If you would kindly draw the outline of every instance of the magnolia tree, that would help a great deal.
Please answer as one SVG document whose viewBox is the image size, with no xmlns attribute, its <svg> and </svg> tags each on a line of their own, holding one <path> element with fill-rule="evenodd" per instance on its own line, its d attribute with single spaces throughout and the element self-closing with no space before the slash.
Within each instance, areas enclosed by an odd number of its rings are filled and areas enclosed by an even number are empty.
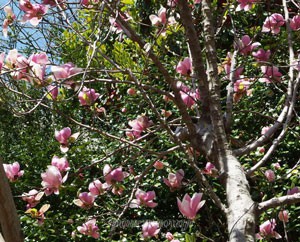
<svg viewBox="0 0 300 242">
<path fill-rule="evenodd" d="M 0 66 L 1 72 L 1 109 L 11 112 L 3 112 L 1 154 L 4 165 L 0 170 L 8 179 L 1 179 L 1 230 L 5 241 L 89 241 L 136 241 L 140 240 L 181 241 L 247 241 L 280 239 L 294 241 L 299 237 L 296 205 L 300 200 L 300 194 L 297 186 L 299 157 L 299 99 L 298 94 L 300 65 L 297 53 L 299 48 L 300 6 L 297 1 L 215 0 L 171 0 L 167 1 L 133 0 L 110 1 L 90 0 L 75 1 L 53 0 L 35 1 L 25 0 L 13 1 L 1 5 L 3 38 L 1 44 Z M 22 120 L 16 129 L 7 119 L 17 120 L 16 115 Z"/>
</svg>

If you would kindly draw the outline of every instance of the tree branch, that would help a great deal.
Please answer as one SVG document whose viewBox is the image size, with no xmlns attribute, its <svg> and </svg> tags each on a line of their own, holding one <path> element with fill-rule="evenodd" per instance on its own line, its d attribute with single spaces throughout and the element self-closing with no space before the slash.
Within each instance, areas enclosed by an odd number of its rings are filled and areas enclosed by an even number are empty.
<svg viewBox="0 0 300 242">
<path fill-rule="evenodd" d="M 285 205 L 289 205 L 294 204 L 300 202 L 300 193 L 295 193 L 297 194 L 283 196 L 281 197 L 276 197 L 266 201 L 262 202 L 258 204 L 258 211 L 257 209 L 258 214 L 260 214 L 270 208 L 274 208 Z"/>
</svg>

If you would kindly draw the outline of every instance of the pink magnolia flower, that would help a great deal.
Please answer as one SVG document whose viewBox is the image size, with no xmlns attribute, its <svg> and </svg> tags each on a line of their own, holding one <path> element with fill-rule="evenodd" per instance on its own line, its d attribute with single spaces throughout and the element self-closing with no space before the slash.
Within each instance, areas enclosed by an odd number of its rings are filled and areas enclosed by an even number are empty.
<svg viewBox="0 0 300 242">
<path fill-rule="evenodd" d="M 273 163 L 272 166 L 277 170 L 281 168 L 281 166 L 279 162 L 275 162 L 277 163 Z"/>
<path fill-rule="evenodd" d="M 45 217 L 44 213 L 50 208 L 50 204 L 44 204 L 39 210 L 38 212 L 38 210 L 34 208 L 30 208 L 24 212 L 31 215 L 31 217 L 37 219 L 38 223 L 38 225 L 42 225 L 44 222 Z"/>
<path fill-rule="evenodd" d="M 170 241 L 172 241 L 174 238 L 173 234 L 169 232 L 167 232 L 166 235 L 166 239 Z"/>
<path fill-rule="evenodd" d="M 94 205 L 95 197 L 94 195 L 89 192 L 82 192 L 84 193 L 80 193 L 78 197 L 79 197 L 79 199 L 75 199 L 74 202 L 74 204 L 82 208 L 90 208 Z"/>
<path fill-rule="evenodd" d="M 51 71 L 52 71 L 55 78 L 58 79 L 62 79 L 69 78 L 69 77 L 78 73 L 82 71 L 82 69 L 81 68 L 77 68 L 74 64 L 69 62 L 69 63 L 64 64 L 61 66 L 53 66 L 51 67 Z"/>
<path fill-rule="evenodd" d="M 22 23 L 26 23 L 28 20 L 33 26 L 37 26 L 42 19 L 42 18 L 47 12 L 48 11 L 48 7 L 46 5 L 42 4 L 38 4 L 34 3 L 33 5 L 30 1 L 31 0 L 20 0 L 19 2 L 19 6 L 21 10 L 25 12 L 25 14 L 22 19 Z"/>
<path fill-rule="evenodd" d="M 59 92 L 59 88 L 56 86 L 50 85 L 46 87 L 48 88 L 47 89 L 49 97 L 50 98 L 53 100 L 56 100 L 58 96 Z"/>
<path fill-rule="evenodd" d="M 59 194 L 59 189 L 62 184 L 63 183 L 64 183 L 67 178 L 67 174 L 63 179 L 59 169 L 55 166 L 48 166 L 48 167 L 45 173 L 42 173 L 41 176 L 43 180 L 41 184 L 45 190 L 45 193 L 47 196 L 52 194 L 53 193 L 57 195 Z"/>
<path fill-rule="evenodd" d="M 164 163 L 158 160 L 158 161 L 155 162 L 153 166 L 156 168 L 154 169 L 161 170 L 164 168 Z"/>
<path fill-rule="evenodd" d="M 13 78 L 17 80 L 19 80 L 23 79 L 27 80 L 27 76 L 26 75 L 29 65 L 27 58 L 17 52 L 19 51 L 15 49 L 12 50 L 11 49 L 5 59 L 5 68 L 13 71 L 10 72 L 10 73 Z"/>
<path fill-rule="evenodd" d="M 149 17 L 152 24 L 153 25 L 157 25 L 155 26 L 161 25 L 165 25 L 167 23 L 166 8 L 162 7 L 161 7 L 158 12 L 158 15 L 151 14 Z"/>
<path fill-rule="evenodd" d="M 291 19 L 290 24 L 291 29 L 295 31 L 300 29 L 300 15 L 297 15 L 295 16 Z"/>
<path fill-rule="evenodd" d="M 266 126 L 264 127 L 263 127 L 261 131 L 261 135 L 265 135 L 271 127 L 272 126 Z"/>
<path fill-rule="evenodd" d="M 137 138 L 141 137 L 141 133 L 154 124 L 153 123 L 148 117 L 147 117 L 143 115 L 141 116 L 139 116 L 134 120 L 128 122 L 129 126 L 133 129 L 127 132 L 126 131 L 126 135 L 131 138 Z"/>
<path fill-rule="evenodd" d="M 134 88 L 130 88 L 127 90 L 127 94 L 131 96 L 134 96 L 136 93 L 136 89 Z"/>
<path fill-rule="evenodd" d="M 63 9 L 63 4 L 61 4 L 65 1 L 61 0 L 43 0 L 43 4 L 48 5 L 52 6 L 50 7 L 56 7 L 54 6 L 60 5 Z"/>
<path fill-rule="evenodd" d="M 289 214 L 287 210 L 281 210 L 278 215 L 279 220 L 283 222 L 287 223 L 289 219 Z"/>
<path fill-rule="evenodd" d="M 263 147 L 257 147 L 257 152 L 261 154 L 264 154 L 265 152 L 265 148 Z"/>
<path fill-rule="evenodd" d="M 5 53 L 3 51 L 0 55 L 0 73 L 2 69 L 2 68 L 4 64 L 5 57 Z"/>
<path fill-rule="evenodd" d="M 122 182 L 129 174 L 127 172 L 123 172 L 122 169 L 122 167 L 117 168 L 113 170 L 112 169 L 110 165 L 106 164 L 104 167 L 103 172 L 104 177 L 107 184 L 109 185 L 113 184 L 117 182 Z"/>
<path fill-rule="evenodd" d="M 145 222 L 142 226 L 143 237 L 145 238 L 149 237 L 153 237 L 157 235 L 160 231 L 159 227 L 159 223 L 155 221 L 151 222 Z"/>
<path fill-rule="evenodd" d="M 244 35 L 239 41 L 238 39 L 237 46 L 241 54 L 246 55 L 247 55 L 256 48 L 261 45 L 259 42 L 252 42 L 250 37 L 248 35 Z"/>
<path fill-rule="evenodd" d="M 80 104 L 83 106 L 89 106 L 91 105 L 99 98 L 100 94 L 95 92 L 95 90 L 91 88 L 82 87 L 84 88 L 80 91 L 78 96 Z"/>
<path fill-rule="evenodd" d="M 12 182 L 16 181 L 16 180 L 24 174 L 24 171 L 22 170 L 20 170 L 20 166 L 18 162 L 14 162 L 13 164 L 3 164 L 4 170 L 8 179 Z"/>
<path fill-rule="evenodd" d="M 96 196 L 100 195 L 104 193 L 108 186 L 108 184 L 104 183 L 105 184 L 101 183 L 101 181 L 97 179 L 97 180 L 94 181 L 90 183 L 88 188 L 91 194 L 95 196 Z"/>
<path fill-rule="evenodd" d="M 112 17 L 109 17 L 109 21 L 111 25 L 111 28 L 110 28 L 112 32 L 116 32 L 114 33 L 119 34 L 123 31 L 121 26 L 117 23 L 116 19 Z M 132 19 L 131 15 L 130 17 L 126 12 L 125 15 L 126 16 L 120 15 L 124 21 L 128 21 Z"/>
<path fill-rule="evenodd" d="M 269 169 L 270 170 L 266 170 L 265 173 L 265 175 L 268 181 L 270 182 L 274 182 L 276 177 L 275 178 L 275 174 L 274 171 Z"/>
<path fill-rule="evenodd" d="M 63 129 L 59 131 L 55 131 L 55 137 L 58 142 L 63 145 L 68 145 L 68 141 L 71 136 L 71 129 L 68 127 L 67 127 L 63 128 Z"/>
<path fill-rule="evenodd" d="M 255 52 L 252 52 L 252 56 L 257 60 L 255 61 L 262 62 L 267 62 L 269 60 L 271 53 L 271 51 L 269 50 L 265 51 L 265 50 L 261 48 Z"/>
<path fill-rule="evenodd" d="M 6 14 L 6 17 L 4 21 L 3 22 L 2 30 L 3 32 L 4 37 L 7 37 L 8 30 L 8 26 L 12 24 L 16 18 L 16 16 L 13 12 L 11 7 L 10 6 L 6 6 L 5 8 L 4 6 L 4 10 Z"/>
<path fill-rule="evenodd" d="M 251 84 L 251 83 L 248 78 L 241 78 L 243 79 L 236 80 L 234 84 L 234 91 L 237 93 L 243 93 L 248 90 Z"/>
<path fill-rule="evenodd" d="M 263 25 L 262 32 L 270 32 L 274 34 L 278 34 L 280 32 L 280 28 L 283 24 L 284 26 L 285 21 L 282 15 L 277 13 L 275 13 L 270 16 L 266 18 Z"/>
<path fill-rule="evenodd" d="M 59 131 L 56 130 L 55 133 L 55 137 L 57 141 L 61 144 L 61 146 L 60 148 L 62 152 L 67 152 L 69 148 L 68 147 L 69 143 L 71 142 L 71 143 L 75 141 L 78 137 L 79 136 L 79 132 L 72 134 L 71 133 L 71 129 L 68 127 L 66 127 Z"/>
<path fill-rule="evenodd" d="M 237 0 L 239 4 L 236 9 L 236 11 L 242 11 L 240 10 L 248 11 L 252 8 L 253 4 L 254 3 L 258 0 Z"/>
<path fill-rule="evenodd" d="M 60 172 L 64 172 L 70 170 L 70 167 L 68 161 L 66 157 L 59 158 L 58 156 L 53 156 L 51 163 L 52 166 L 56 166 L 59 170 Z"/>
<path fill-rule="evenodd" d="M 88 221 L 87 222 L 82 224 L 82 226 L 78 226 L 77 229 L 79 232 L 85 235 L 91 236 L 96 239 L 100 237 L 98 225 L 97 227 L 96 223 L 96 219 L 92 219 Z"/>
<path fill-rule="evenodd" d="M 132 208 L 136 208 L 142 206 L 146 206 L 152 208 L 156 207 L 157 205 L 158 204 L 152 201 L 156 198 L 156 195 L 154 191 L 151 191 L 145 192 L 139 189 L 138 189 L 135 194 L 136 198 L 131 201 L 130 207 Z"/>
<path fill-rule="evenodd" d="M 261 66 L 261 70 L 263 74 L 263 77 L 259 79 L 260 82 L 271 83 L 273 81 L 280 81 L 282 76 L 282 73 L 279 72 L 277 67 L 273 66 Z"/>
<path fill-rule="evenodd" d="M 214 165 L 215 164 L 210 163 L 212 162 L 207 162 L 205 168 L 202 172 L 205 174 L 212 176 L 217 176 L 218 172 L 218 171 Z"/>
<path fill-rule="evenodd" d="M 30 190 L 28 193 L 23 193 L 22 196 L 22 200 L 26 201 L 27 203 L 26 208 L 27 206 L 27 209 L 35 207 L 40 201 L 40 200 L 44 194 L 44 192 L 40 192 L 35 189 Z"/>
<path fill-rule="evenodd" d="M 177 197 L 177 204 L 179 209 L 181 213 L 189 219 L 194 220 L 199 209 L 204 205 L 205 201 L 201 201 L 203 193 L 195 193 L 192 198 L 187 194 L 186 193 L 182 201 L 180 201 Z"/>
<path fill-rule="evenodd" d="M 276 226 L 276 222 L 275 219 L 271 219 L 266 221 L 262 224 L 259 226 L 259 233 L 255 235 L 257 239 L 272 238 L 280 239 L 281 238 L 280 234 L 279 234 L 276 232 L 274 230 Z"/>
<path fill-rule="evenodd" d="M 182 183 L 182 179 L 184 178 L 184 171 L 181 169 L 174 174 L 175 173 L 169 173 L 168 178 L 169 179 L 163 178 L 164 183 L 169 187 L 171 191 L 173 191 L 181 187 Z"/>
<path fill-rule="evenodd" d="M 192 62 L 190 58 L 189 57 L 185 57 L 187 58 L 184 58 L 184 60 L 179 62 L 176 68 L 176 72 L 182 74 L 182 75 L 186 75 L 189 76 L 192 72 Z"/>
<path fill-rule="evenodd" d="M 300 192 L 300 189 L 296 186 L 292 188 L 287 191 L 287 195 L 292 195 Z"/>
<path fill-rule="evenodd" d="M 181 98 L 185 105 L 189 108 L 191 108 L 196 102 L 196 101 L 200 99 L 200 96 L 198 90 L 192 91 L 194 90 L 192 90 L 181 82 L 179 80 L 177 83 L 177 87 L 180 91 Z"/>
</svg>

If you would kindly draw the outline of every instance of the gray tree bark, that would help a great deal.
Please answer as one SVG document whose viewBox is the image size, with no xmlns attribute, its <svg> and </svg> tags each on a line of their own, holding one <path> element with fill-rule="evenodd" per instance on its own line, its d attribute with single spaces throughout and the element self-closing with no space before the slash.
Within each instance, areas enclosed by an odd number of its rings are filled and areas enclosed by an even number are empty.
<svg viewBox="0 0 300 242">
<path fill-rule="evenodd" d="M 23 240 L 23 236 L 20 224 L 19 219 L 15 205 L 9 183 L 4 170 L 3 165 L 2 159 L 0 157 L 0 223 L 2 232 L 5 242 L 22 242 Z M 1 242 L 1 238 L 0 236 L 0 240 Z"/>
</svg>

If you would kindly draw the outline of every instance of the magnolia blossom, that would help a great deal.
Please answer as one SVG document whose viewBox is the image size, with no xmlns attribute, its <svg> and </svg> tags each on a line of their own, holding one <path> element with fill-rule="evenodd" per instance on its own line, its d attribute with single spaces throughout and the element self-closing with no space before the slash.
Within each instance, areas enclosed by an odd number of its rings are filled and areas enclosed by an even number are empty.
<svg viewBox="0 0 300 242">
<path fill-rule="evenodd" d="M 279 234 L 276 232 L 274 230 L 276 226 L 276 222 L 275 219 L 271 219 L 266 221 L 262 224 L 259 227 L 259 233 L 255 235 L 257 239 L 270 238 L 274 238 L 279 239 L 281 238 L 280 234 Z"/>
<path fill-rule="evenodd" d="M 4 21 L 3 22 L 2 30 L 3 32 L 4 37 L 7 37 L 8 30 L 8 26 L 12 24 L 16 18 L 16 16 L 13 12 L 11 7 L 10 6 L 6 6 L 5 5 L 4 10 L 6 14 L 6 17 Z"/>
<path fill-rule="evenodd" d="M 248 11 L 252 8 L 253 4 L 254 3 L 258 0 L 237 0 L 239 4 L 236 9 L 236 11 L 242 11 L 240 10 Z"/>
<path fill-rule="evenodd" d="M 48 166 L 48 167 L 45 173 L 42 173 L 41 176 L 43 180 L 41 184 L 45 190 L 45 193 L 47 196 L 52 194 L 53 193 L 57 195 L 59 194 L 59 189 L 63 182 L 67 179 L 67 174 L 63 179 L 59 169 L 55 166 Z"/>
<path fill-rule="evenodd" d="M 270 16 L 266 18 L 263 25 L 262 32 L 270 32 L 274 34 L 278 34 L 280 32 L 280 28 L 283 24 L 284 26 L 285 21 L 282 15 L 277 13 L 275 13 Z"/>
<path fill-rule="evenodd" d="M 60 172 L 64 172 L 70 170 L 70 168 L 67 158 L 65 157 L 60 158 L 56 156 L 53 156 L 51 163 L 51 165 L 56 166 L 59 170 Z"/>
<path fill-rule="evenodd" d="M 283 210 L 279 212 L 278 217 L 280 221 L 287 223 L 289 219 L 289 214 L 287 210 Z"/>
<path fill-rule="evenodd" d="M 182 75 L 186 75 L 189 76 L 192 72 L 192 62 L 190 58 L 189 57 L 185 57 L 187 58 L 184 58 L 184 60 L 179 62 L 176 68 L 176 72 L 182 74 Z"/>
<path fill-rule="evenodd" d="M 58 142 L 63 145 L 68 145 L 68 141 L 71 136 L 71 129 L 68 127 L 67 127 L 63 128 L 63 129 L 59 131 L 55 131 L 55 137 Z"/>
<path fill-rule="evenodd" d="M 215 164 L 210 163 L 212 162 L 207 162 L 205 168 L 202 172 L 205 174 L 212 176 L 217 176 L 218 172 L 218 171 L 214 165 Z"/>
<path fill-rule="evenodd" d="M 117 168 L 113 170 L 112 169 L 110 165 L 107 164 L 104 166 L 103 173 L 106 183 L 109 185 L 114 184 L 117 182 L 122 182 L 129 174 L 127 172 L 123 172 L 122 169 L 122 167 Z"/>
<path fill-rule="evenodd" d="M 156 195 L 154 191 L 151 191 L 145 192 L 139 189 L 138 189 L 135 194 L 136 198 L 131 201 L 130 207 L 132 208 L 136 208 L 142 206 L 146 206 L 152 208 L 156 207 L 157 205 L 158 204 L 152 201 L 156 198 Z"/>
<path fill-rule="evenodd" d="M 101 95 L 98 93 L 96 93 L 94 89 L 90 88 L 82 87 L 84 88 L 80 91 L 78 96 L 80 104 L 83 106 L 89 106 L 93 104 L 98 98 Z"/>
<path fill-rule="evenodd" d="M 158 170 L 162 170 L 164 167 L 164 163 L 158 160 L 158 161 L 155 162 L 153 166 L 154 166 L 154 168 Z"/>
<path fill-rule="evenodd" d="M 189 219 L 194 220 L 199 209 L 204 205 L 205 201 L 201 201 L 203 193 L 195 193 L 192 197 L 192 198 L 187 194 L 186 193 L 182 201 L 179 200 L 179 198 L 177 198 L 177 204 L 179 209 L 181 213 Z"/>
<path fill-rule="evenodd" d="M 166 235 L 166 239 L 170 241 L 172 241 L 174 238 L 173 234 L 169 232 L 167 232 Z"/>
<path fill-rule="evenodd" d="M 29 64 L 27 58 L 17 52 L 19 51 L 15 49 L 8 51 L 8 54 L 5 59 L 5 68 L 11 70 L 10 74 L 14 79 L 18 80 L 25 79 L 27 80 L 27 76 L 26 75 L 28 68 Z"/>
<path fill-rule="evenodd" d="M 47 89 L 49 96 L 52 100 L 56 100 L 58 96 L 59 92 L 59 88 L 56 86 L 51 85 L 47 86 Z"/>
<path fill-rule="evenodd" d="M 89 192 L 82 192 L 84 193 L 80 193 L 78 197 L 79 197 L 79 199 L 75 199 L 74 201 L 74 205 L 75 204 L 80 207 L 83 208 L 89 208 L 93 206 L 94 205 L 95 197 L 94 195 Z"/>
<path fill-rule="evenodd" d="M 40 200 L 44 194 L 44 192 L 40 192 L 35 189 L 30 190 L 28 193 L 23 193 L 22 196 L 22 200 L 26 201 L 27 203 L 26 208 L 27 206 L 27 209 L 35 207 L 40 201 Z"/>
<path fill-rule="evenodd" d="M 96 223 L 96 219 L 92 219 L 82 224 L 82 226 L 78 226 L 77 229 L 82 234 L 91 236 L 96 239 L 100 237 L 98 225 L 97 227 Z"/>
<path fill-rule="evenodd" d="M 275 180 L 275 175 L 274 171 L 269 169 L 270 170 L 266 170 L 265 173 L 265 175 L 268 181 L 270 182 L 274 182 Z"/>
<path fill-rule="evenodd" d="M 44 222 L 45 217 L 44 213 L 50 208 L 50 204 L 45 204 L 38 210 L 34 208 L 30 208 L 24 212 L 31 215 L 31 217 L 37 219 L 38 223 L 38 225 L 42 225 Z"/>
<path fill-rule="evenodd" d="M 56 130 L 55 133 L 55 137 L 57 141 L 61 144 L 60 148 L 62 152 L 67 152 L 69 148 L 68 146 L 71 141 L 71 143 L 73 142 L 78 138 L 79 134 L 79 132 L 73 134 L 71 133 L 71 129 L 68 127 L 66 127 L 59 131 Z"/>
<path fill-rule="evenodd" d="M 153 123 L 148 117 L 147 117 L 143 115 L 141 116 L 139 116 L 134 120 L 128 122 L 129 126 L 133 128 L 131 130 L 126 132 L 126 136 L 133 139 L 141 137 L 141 133 L 154 124 Z"/>
<path fill-rule="evenodd" d="M 77 68 L 73 63 L 69 62 L 69 63 L 64 64 L 61 66 L 53 66 L 52 65 L 51 70 L 53 74 L 56 79 L 62 79 L 69 78 L 69 77 L 78 73 L 82 71 L 82 69 L 81 68 Z"/>
<path fill-rule="evenodd" d="M 291 19 L 290 24 L 291 29 L 295 31 L 300 29 L 300 15 L 297 15 L 295 16 Z"/>
<path fill-rule="evenodd" d="M 117 23 L 116 18 L 110 17 L 109 16 L 109 21 L 111 25 L 111 31 L 117 33 L 115 34 L 120 34 L 123 30 L 121 26 Z M 120 16 L 123 20 L 127 22 L 128 21 L 132 19 L 132 17 L 127 14 L 126 12 L 124 17 L 124 15 L 120 14 Z"/>
<path fill-rule="evenodd" d="M 39 4 L 35 3 L 33 4 L 29 1 L 31 0 L 20 0 L 19 2 L 19 6 L 21 10 L 25 12 L 25 14 L 22 19 L 22 23 L 26 23 L 28 20 L 33 26 L 37 26 L 42 19 L 43 16 L 47 13 L 48 9 L 49 8 L 45 5 L 43 4 Z"/>
<path fill-rule="evenodd" d="M 265 51 L 265 50 L 261 48 L 255 52 L 252 52 L 252 56 L 257 60 L 255 61 L 262 62 L 267 62 L 269 60 L 271 53 L 271 51 L 269 50 Z"/>
<path fill-rule="evenodd" d="M 184 171 L 181 169 L 174 174 L 175 173 L 169 173 L 168 178 L 169 179 L 163 178 L 164 183 L 169 187 L 171 191 L 175 191 L 173 190 L 180 188 L 182 184 L 182 180 L 184 176 Z"/>
<path fill-rule="evenodd" d="M 248 35 L 244 35 L 239 41 L 238 39 L 237 46 L 241 54 L 246 55 L 247 55 L 254 49 L 261 45 L 259 42 L 255 42 L 253 43 L 251 39 Z"/>
<path fill-rule="evenodd" d="M 179 80 L 177 83 L 177 87 L 180 91 L 181 98 L 185 105 L 189 108 L 191 108 L 196 102 L 196 101 L 200 99 L 200 97 L 198 89 L 194 91 L 195 90 L 192 90 L 181 82 Z"/>
<path fill-rule="evenodd" d="M 3 164 L 4 170 L 8 179 L 12 182 L 15 181 L 24 174 L 24 171 L 22 170 L 20 170 L 20 166 L 18 162 L 14 162 L 13 164 Z"/>
<path fill-rule="evenodd" d="M 265 135 L 271 127 L 272 126 L 266 126 L 264 127 L 263 127 L 261 131 L 261 135 Z"/>
<path fill-rule="evenodd" d="M 157 235 L 158 234 L 160 230 L 159 227 L 159 223 L 155 221 L 151 222 L 145 222 L 142 226 L 143 237 L 145 238 L 149 237 L 153 237 Z"/>
<path fill-rule="evenodd" d="M 158 12 L 158 15 L 151 14 L 149 17 L 152 24 L 153 25 L 157 25 L 155 26 L 161 25 L 165 25 L 167 23 L 166 8 L 162 7 L 161 7 Z"/>
<path fill-rule="evenodd" d="M 271 83 L 273 81 L 280 81 L 282 76 L 282 73 L 279 72 L 277 67 L 273 66 L 263 66 L 262 65 L 261 70 L 263 74 L 263 78 L 260 78 L 259 80 L 260 82 Z"/>
<path fill-rule="evenodd" d="M 108 186 L 108 184 L 106 183 L 101 183 L 101 181 L 97 179 L 97 180 L 94 181 L 90 183 L 88 188 L 91 194 L 95 196 L 96 196 L 100 195 L 104 193 Z"/>
</svg>

